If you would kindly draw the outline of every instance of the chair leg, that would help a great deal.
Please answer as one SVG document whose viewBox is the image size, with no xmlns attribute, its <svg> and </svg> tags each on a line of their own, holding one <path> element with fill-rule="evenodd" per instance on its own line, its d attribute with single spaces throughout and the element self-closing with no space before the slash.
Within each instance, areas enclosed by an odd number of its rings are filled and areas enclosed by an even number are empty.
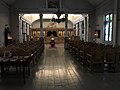
<svg viewBox="0 0 120 90">
<path fill-rule="evenodd" d="M 23 64 L 23 77 L 24 85 L 26 83 L 25 72 L 25 66 Z"/>
<path fill-rule="evenodd" d="M 28 74 L 30 77 L 30 62 L 28 65 Z"/>
<path fill-rule="evenodd" d="M 4 66 L 2 64 L 1 69 L 1 80 L 3 78 L 4 74 Z"/>
</svg>

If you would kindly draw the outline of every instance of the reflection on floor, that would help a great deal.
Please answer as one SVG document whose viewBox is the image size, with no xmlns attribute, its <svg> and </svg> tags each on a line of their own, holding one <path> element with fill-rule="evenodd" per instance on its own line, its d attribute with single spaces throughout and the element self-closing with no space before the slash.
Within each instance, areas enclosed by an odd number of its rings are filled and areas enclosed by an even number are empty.
<svg viewBox="0 0 120 90">
<path fill-rule="evenodd" d="M 2 80 L 0 78 L 0 90 L 120 90 L 120 73 L 91 73 L 84 68 L 80 66 L 80 64 L 74 60 L 73 59 L 66 50 L 65 52 L 64 49 L 63 45 L 59 44 L 61 45 L 56 45 L 56 48 L 50 48 L 48 47 L 50 46 L 46 45 L 44 53 L 41 57 L 42 58 L 38 58 L 38 62 L 36 65 L 36 66 L 32 72 L 32 73 L 31 77 L 28 78 L 25 85 L 23 84 L 23 80 L 21 80 L 22 78 L 12 74 L 8 75 Z"/>
</svg>

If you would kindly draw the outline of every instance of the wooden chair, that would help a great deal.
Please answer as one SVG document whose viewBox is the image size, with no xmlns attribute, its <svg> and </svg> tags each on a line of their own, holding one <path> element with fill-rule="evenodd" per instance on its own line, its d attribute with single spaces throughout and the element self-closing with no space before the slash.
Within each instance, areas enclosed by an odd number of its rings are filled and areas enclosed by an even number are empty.
<svg viewBox="0 0 120 90">
<path fill-rule="evenodd" d="M 115 72 L 116 66 L 116 52 L 114 48 L 110 47 L 111 48 L 107 48 L 105 53 L 104 66 L 105 70 L 110 71 L 111 71 Z"/>
<path fill-rule="evenodd" d="M 92 71 L 96 71 L 103 72 L 104 68 L 104 63 L 103 52 L 101 51 L 97 51 L 97 50 L 93 52 L 87 54 L 87 63 L 88 71 L 89 69 L 92 73 Z"/>
</svg>

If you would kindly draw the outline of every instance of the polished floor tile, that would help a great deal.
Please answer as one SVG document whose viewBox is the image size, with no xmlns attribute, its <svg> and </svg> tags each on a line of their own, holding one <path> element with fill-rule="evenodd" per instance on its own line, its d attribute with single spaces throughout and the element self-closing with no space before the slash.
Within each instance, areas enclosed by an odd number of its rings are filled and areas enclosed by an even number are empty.
<svg viewBox="0 0 120 90">
<path fill-rule="evenodd" d="M 72 57 L 68 52 L 64 50 L 64 48 L 62 44 L 58 44 L 60 45 L 56 45 L 56 48 L 49 48 L 49 45 L 46 45 L 45 48 L 44 52 L 41 57 L 37 59 L 37 63 L 35 67 L 33 67 L 31 76 L 27 78 L 26 84 L 24 84 L 22 78 L 18 76 L 14 75 L 7 75 L 2 81 L 0 78 L 0 90 L 120 90 L 120 73 L 91 73 L 88 71 L 77 62 Z"/>
</svg>

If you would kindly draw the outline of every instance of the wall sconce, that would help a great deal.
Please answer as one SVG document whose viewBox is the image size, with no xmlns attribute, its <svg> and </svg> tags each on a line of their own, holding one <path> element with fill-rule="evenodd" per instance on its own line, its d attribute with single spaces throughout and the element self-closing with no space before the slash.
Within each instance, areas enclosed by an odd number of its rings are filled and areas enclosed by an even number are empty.
<svg viewBox="0 0 120 90">
<path fill-rule="evenodd" d="M 12 37 L 10 36 L 7 37 L 9 38 L 7 39 L 12 40 Z"/>
<path fill-rule="evenodd" d="M 94 33 L 95 38 L 100 38 L 100 30 L 95 30 L 95 35 Z"/>
</svg>

